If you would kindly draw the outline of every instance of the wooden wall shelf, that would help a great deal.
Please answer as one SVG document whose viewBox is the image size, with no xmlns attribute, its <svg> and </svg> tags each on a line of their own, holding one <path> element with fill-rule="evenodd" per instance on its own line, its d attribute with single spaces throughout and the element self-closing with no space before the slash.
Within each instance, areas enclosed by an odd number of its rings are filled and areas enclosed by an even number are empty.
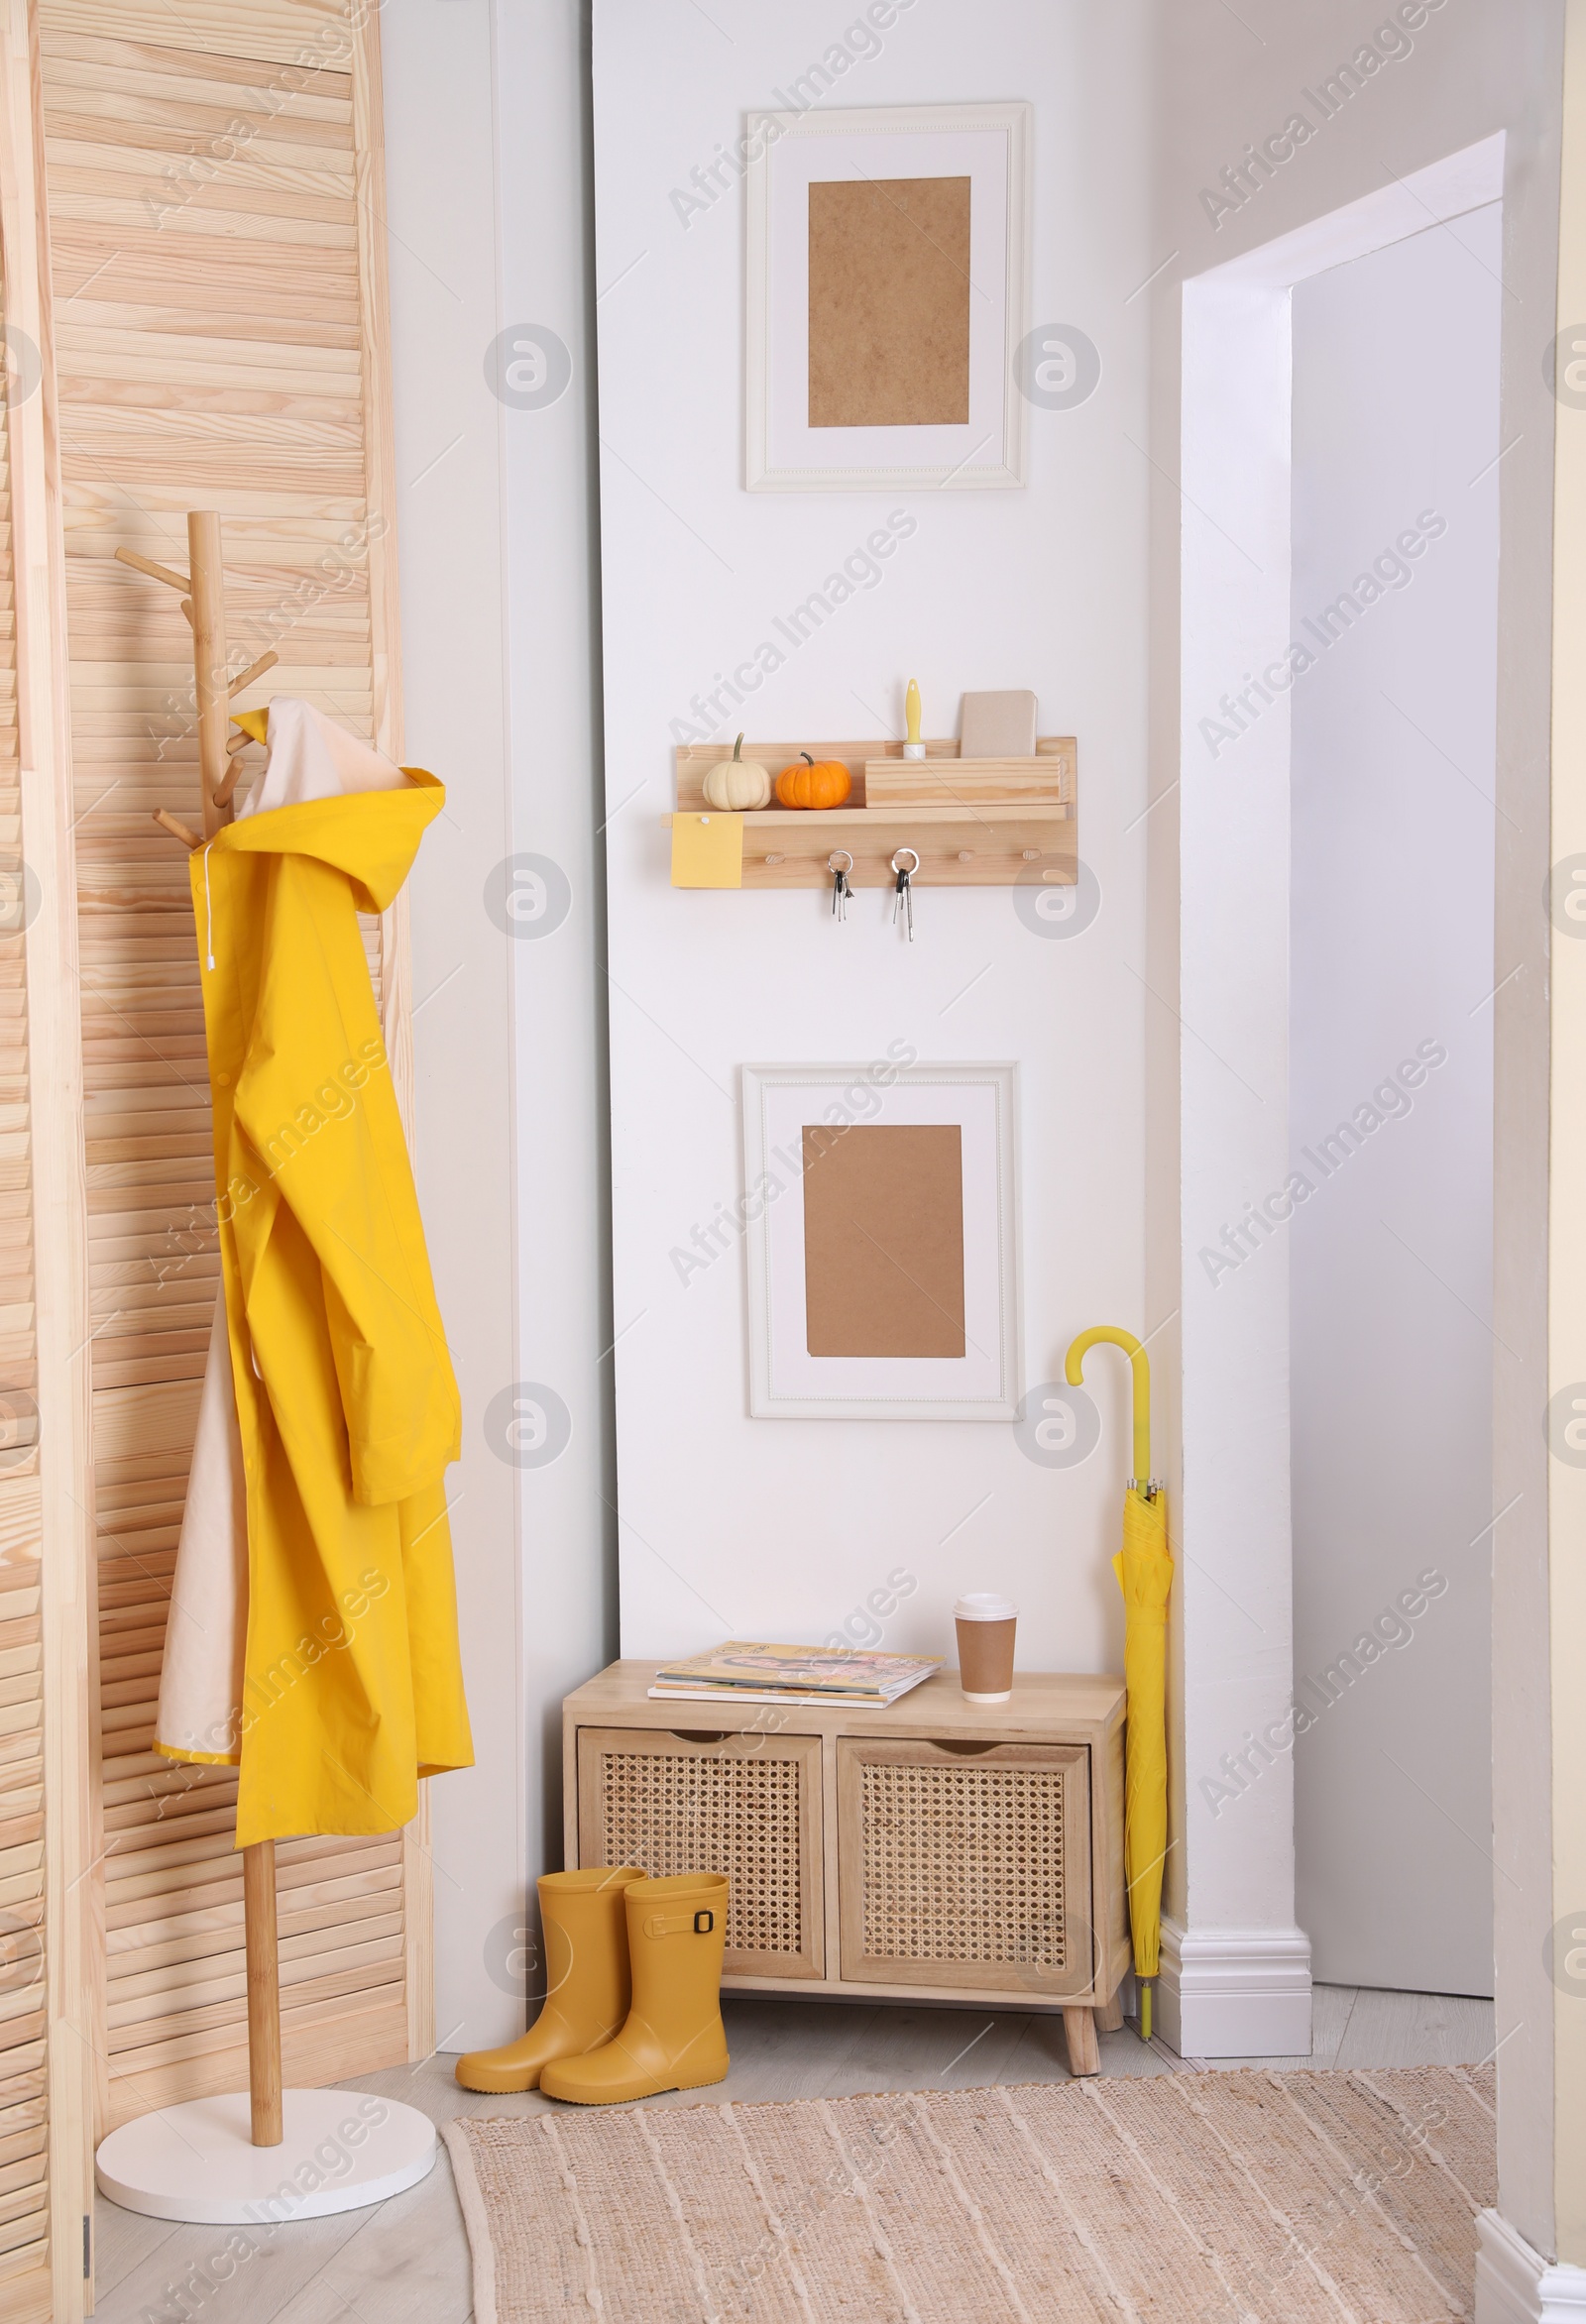
<svg viewBox="0 0 1586 2324">
<path fill-rule="evenodd" d="M 703 792 L 704 774 L 727 754 L 721 745 L 681 746 L 676 751 L 678 816 L 706 817 L 739 827 L 739 878 L 723 884 L 771 889 L 826 888 L 833 879 L 829 858 L 840 848 L 854 857 L 849 880 L 854 888 L 893 886 L 892 855 L 911 847 L 922 859 L 912 879 L 920 887 L 1011 885 L 1022 879 L 1070 886 L 1077 880 L 1076 746 L 1073 737 L 1041 737 L 1035 760 L 963 761 L 956 739 L 928 739 L 924 761 L 904 761 L 901 744 L 876 745 L 873 740 L 807 743 L 744 743 L 742 755 L 776 773 L 806 749 L 816 758 L 842 760 L 854 780 L 850 801 L 841 810 L 799 811 L 773 807 L 733 817 L 707 807 Z M 912 803 L 876 796 L 902 786 L 923 795 Z M 987 790 L 1012 796 L 982 797 Z"/>
</svg>

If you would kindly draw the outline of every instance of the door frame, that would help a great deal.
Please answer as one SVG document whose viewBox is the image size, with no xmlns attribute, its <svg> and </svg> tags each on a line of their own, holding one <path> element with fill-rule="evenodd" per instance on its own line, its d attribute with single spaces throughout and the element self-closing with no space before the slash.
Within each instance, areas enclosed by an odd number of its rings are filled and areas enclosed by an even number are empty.
<svg viewBox="0 0 1586 2324">
<path fill-rule="evenodd" d="M 1284 1187 L 1288 1160 L 1290 723 L 1285 693 L 1241 736 L 1237 755 L 1214 763 L 1201 727 L 1291 634 L 1292 289 L 1301 281 L 1503 198 L 1505 138 L 1501 132 L 1186 282 L 1183 287 L 1179 876 L 1179 1189 L 1183 1480 L 1180 1500 L 1182 1653 L 1176 1822 L 1185 1845 L 1184 1916 L 1164 1919 L 1162 2022 L 1168 2040 L 1197 2055 L 1307 2054 L 1311 2043 L 1309 1942 L 1296 1925 L 1292 1736 L 1293 1653 L 1288 1256 L 1282 1248 L 1262 1267 L 1215 1278 L 1199 1255 L 1255 1187 Z M 1218 1816 L 1197 1783 L 1247 1743 L 1264 1762 L 1236 1816 Z"/>
</svg>

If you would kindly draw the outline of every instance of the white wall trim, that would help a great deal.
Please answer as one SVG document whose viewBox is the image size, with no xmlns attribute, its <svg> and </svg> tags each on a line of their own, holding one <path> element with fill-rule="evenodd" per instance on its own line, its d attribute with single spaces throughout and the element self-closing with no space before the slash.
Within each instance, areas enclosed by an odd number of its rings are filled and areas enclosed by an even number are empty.
<svg viewBox="0 0 1586 2324">
<path fill-rule="evenodd" d="M 1311 2048 L 1311 1988 L 1309 1940 L 1300 1929 L 1187 1929 L 1163 1917 L 1157 2015 L 1160 2033 L 1169 2046 L 1186 2057 L 1309 2056 Z"/>
<path fill-rule="evenodd" d="M 1254 249 L 1195 279 L 1231 280 L 1287 291 L 1292 285 L 1504 197 L 1505 133 L 1500 131 Z"/>
<path fill-rule="evenodd" d="M 1477 2217 L 1478 2249 L 1475 2289 L 1475 2324 L 1571 2324 L 1586 2316 L 1586 2268 L 1544 2261 L 1506 2219 L 1490 2208 Z"/>
</svg>

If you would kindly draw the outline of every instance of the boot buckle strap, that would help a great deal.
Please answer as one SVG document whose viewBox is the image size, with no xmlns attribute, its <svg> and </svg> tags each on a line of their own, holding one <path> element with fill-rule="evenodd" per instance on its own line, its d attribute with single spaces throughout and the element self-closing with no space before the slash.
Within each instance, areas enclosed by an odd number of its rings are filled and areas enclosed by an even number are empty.
<svg viewBox="0 0 1586 2324">
<path fill-rule="evenodd" d="M 716 1925 L 715 1913 L 709 1909 L 702 1909 L 692 1913 L 664 1914 L 649 1914 L 643 1924 L 643 1933 L 647 1937 L 656 1938 L 678 1934 L 712 1934 Z"/>
</svg>

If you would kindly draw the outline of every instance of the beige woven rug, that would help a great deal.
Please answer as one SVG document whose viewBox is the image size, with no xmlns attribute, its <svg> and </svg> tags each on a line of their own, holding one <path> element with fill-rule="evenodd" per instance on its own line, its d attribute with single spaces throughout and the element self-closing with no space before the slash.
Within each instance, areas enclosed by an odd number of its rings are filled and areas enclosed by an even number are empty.
<svg viewBox="0 0 1586 2324">
<path fill-rule="evenodd" d="M 1422 2067 L 1344 2072 L 1198 2072 L 967 2091 L 457 2120 L 445 2130 L 474 2255 L 476 2324 L 600 2317 L 604 2324 L 1437 2324 L 1471 2315 L 1476 2211 L 1496 2201 L 1494 2069 Z"/>
</svg>

